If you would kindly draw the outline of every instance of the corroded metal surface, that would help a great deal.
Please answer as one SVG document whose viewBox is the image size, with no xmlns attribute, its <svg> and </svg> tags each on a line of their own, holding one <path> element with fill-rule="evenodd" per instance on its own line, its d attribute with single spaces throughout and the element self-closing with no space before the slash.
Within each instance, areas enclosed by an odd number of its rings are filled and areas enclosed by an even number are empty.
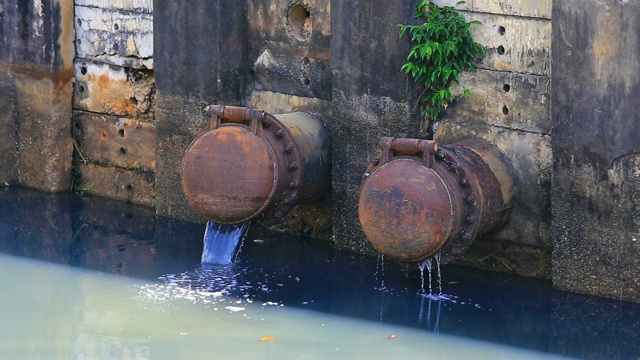
<svg viewBox="0 0 640 360">
<path fill-rule="evenodd" d="M 513 184 L 509 161 L 495 146 L 478 140 L 471 140 L 445 147 L 433 141 L 410 139 L 383 138 L 380 143 L 381 153 L 369 166 L 363 177 L 359 207 L 359 218 L 366 236 L 375 249 L 395 260 L 404 263 L 414 263 L 429 258 L 440 250 L 447 260 L 460 255 L 468 248 L 474 238 L 496 228 L 505 222 L 512 206 Z"/>
<path fill-rule="evenodd" d="M 209 219 L 219 223 L 241 223 L 260 216 L 267 221 L 276 221 L 283 217 L 294 205 L 318 200 L 330 189 L 330 141 L 329 134 L 321 118 L 314 114 L 301 112 L 275 116 L 256 109 L 227 106 L 210 106 L 208 110 L 210 117 L 208 129 L 193 141 L 183 160 L 182 171 L 183 189 L 188 200 L 197 211 Z"/>
</svg>

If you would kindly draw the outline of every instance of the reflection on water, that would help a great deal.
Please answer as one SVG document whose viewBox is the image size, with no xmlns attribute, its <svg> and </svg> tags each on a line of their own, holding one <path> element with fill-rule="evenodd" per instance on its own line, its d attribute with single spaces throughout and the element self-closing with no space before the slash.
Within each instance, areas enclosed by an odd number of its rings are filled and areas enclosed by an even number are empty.
<svg viewBox="0 0 640 360">
<path fill-rule="evenodd" d="M 204 225 L 153 217 L 153 210 L 96 198 L 74 199 L 68 196 L 16 190 L 0 192 L 0 253 L 0 285 L 3 290 L 0 296 L 0 358 L 156 359 L 237 358 L 263 359 L 390 358 L 423 357 L 434 358 L 552 358 L 551 354 L 590 359 L 639 359 L 640 305 L 553 291 L 546 282 L 446 265 L 442 267 L 442 299 L 435 299 L 420 293 L 420 272 L 408 272 L 389 262 L 335 251 L 326 242 L 262 233 L 249 233 L 235 264 L 202 267 L 200 263 Z"/>
</svg>

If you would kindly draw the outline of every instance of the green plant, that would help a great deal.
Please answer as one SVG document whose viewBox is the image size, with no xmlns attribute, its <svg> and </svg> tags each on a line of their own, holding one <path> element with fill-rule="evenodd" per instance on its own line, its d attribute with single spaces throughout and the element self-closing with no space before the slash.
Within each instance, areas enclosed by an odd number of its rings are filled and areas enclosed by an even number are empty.
<svg viewBox="0 0 640 360">
<path fill-rule="evenodd" d="M 459 73 L 466 69 L 477 70 L 473 62 L 478 55 L 487 53 L 485 47 L 478 43 L 474 42 L 470 34 L 470 25 L 475 24 L 482 24 L 478 21 L 467 22 L 464 16 L 452 7 L 448 6 L 439 7 L 430 0 L 421 0 L 415 8 L 415 17 L 424 21 L 418 25 L 410 25 L 398 24 L 400 38 L 408 31 L 411 35 L 412 46 L 407 57 L 407 61 L 400 69 L 412 77 L 414 81 L 424 86 L 424 90 L 420 96 L 420 101 L 423 107 L 422 116 L 429 121 L 436 121 L 442 110 L 447 108 L 454 98 L 453 90 L 450 86 L 452 81 L 459 83 Z M 464 88 L 463 95 L 468 95 L 471 91 Z M 462 1 L 457 4 L 465 3 Z"/>
</svg>

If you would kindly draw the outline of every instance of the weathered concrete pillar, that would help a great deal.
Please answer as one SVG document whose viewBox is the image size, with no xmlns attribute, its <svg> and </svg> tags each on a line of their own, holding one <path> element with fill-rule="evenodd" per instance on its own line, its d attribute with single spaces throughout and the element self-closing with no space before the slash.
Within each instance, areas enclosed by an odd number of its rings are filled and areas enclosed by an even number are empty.
<svg viewBox="0 0 640 360">
<path fill-rule="evenodd" d="M 17 121 L 15 89 L 11 83 L 0 82 L 0 154 L 4 154 L 0 158 L 0 186 L 17 184 L 18 180 L 17 151 Z"/>
<path fill-rule="evenodd" d="M 411 21 L 415 1 L 397 1 L 390 7 L 388 3 L 363 0 L 344 1 L 334 0 L 331 4 L 331 66 L 333 75 L 332 82 L 332 124 L 333 140 L 332 169 L 334 238 L 337 248 L 368 253 L 374 253 L 360 228 L 357 209 L 361 176 L 367 165 L 378 153 L 378 145 L 382 136 L 403 137 L 415 137 L 419 129 L 418 118 L 410 113 L 408 80 L 400 70 L 408 51 L 408 39 L 399 39 L 396 24 Z"/>
<path fill-rule="evenodd" d="M 26 1 L 0 0 L 0 81 L 12 84 L 15 89 L 15 107 L 17 138 L 17 152 L 15 156 L 18 167 L 16 171 L 19 183 L 24 186 L 50 191 L 69 190 L 71 185 L 71 172 L 72 144 L 70 128 L 74 47 L 73 42 L 73 0 L 32 0 Z M 12 142 L 7 138 L 15 135 L 15 132 L 2 133 L 2 143 Z M 13 111 L 9 108 L 2 108 L 1 112 Z"/>
<path fill-rule="evenodd" d="M 640 4 L 631 1 L 575 0 L 553 0 L 552 97 L 553 135 L 552 142 L 554 161 L 552 193 L 554 250 L 553 255 L 553 281 L 556 288 L 640 302 L 640 141 L 639 103 L 637 99 L 640 89 Z"/>
<path fill-rule="evenodd" d="M 245 60 L 246 1 L 230 0 L 213 1 L 203 0 L 172 2 L 154 0 L 154 60 L 156 72 L 157 100 L 157 136 L 156 205 L 158 214 L 183 219 L 201 219 L 187 202 L 182 190 L 180 173 L 181 163 L 185 150 L 207 121 L 202 111 L 208 104 L 219 103 L 241 106 L 248 69 Z"/>
</svg>

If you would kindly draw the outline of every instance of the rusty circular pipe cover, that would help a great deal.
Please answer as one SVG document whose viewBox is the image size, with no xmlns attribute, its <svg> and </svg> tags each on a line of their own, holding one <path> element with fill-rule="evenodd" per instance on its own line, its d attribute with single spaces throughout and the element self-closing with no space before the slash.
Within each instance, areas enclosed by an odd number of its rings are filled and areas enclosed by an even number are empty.
<svg viewBox="0 0 640 360">
<path fill-rule="evenodd" d="M 199 135 L 188 149 L 182 163 L 182 184 L 185 195 L 196 211 L 214 222 L 230 224 L 245 222 L 259 215 L 269 204 L 276 190 L 276 185 L 279 181 L 277 160 L 271 145 L 262 137 L 250 131 L 248 127 L 236 124 L 225 124 Z"/>
<path fill-rule="evenodd" d="M 423 260 L 435 254 L 445 243 L 455 230 L 454 215 L 455 206 L 446 183 L 438 173 L 415 158 L 397 157 L 391 161 L 373 169 L 362 186 L 359 204 L 359 219 L 366 236 L 376 250 L 397 261 L 407 263 Z"/>
</svg>

